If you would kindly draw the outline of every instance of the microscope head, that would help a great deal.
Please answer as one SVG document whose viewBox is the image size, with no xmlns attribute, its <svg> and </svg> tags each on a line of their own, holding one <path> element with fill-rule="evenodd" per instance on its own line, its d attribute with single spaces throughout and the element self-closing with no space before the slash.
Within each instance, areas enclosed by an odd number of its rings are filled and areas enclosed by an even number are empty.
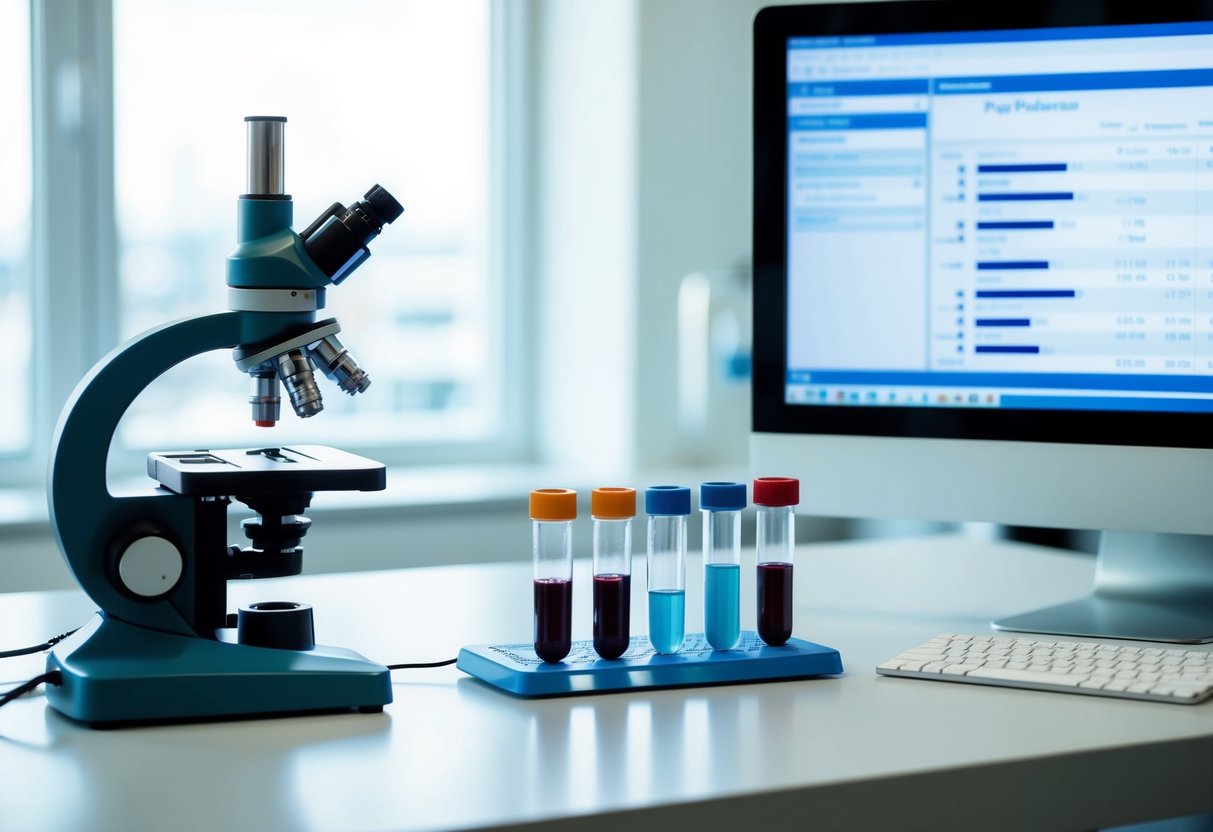
<svg viewBox="0 0 1213 832">
<path fill-rule="evenodd" d="M 404 212 L 402 206 L 387 190 L 376 184 L 349 207 L 338 202 L 331 205 L 299 235 L 291 230 L 291 197 L 284 193 L 284 117 L 256 116 L 247 117 L 247 193 L 240 198 L 239 245 L 228 261 L 229 304 L 232 310 L 304 316 L 297 334 L 270 343 L 260 342 L 236 350 L 237 367 L 250 375 L 254 386 L 250 402 L 255 425 L 274 426 L 280 415 L 279 383 L 285 386 L 294 412 L 303 419 L 323 411 L 323 398 L 314 377 L 316 368 L 350 396 L 366 391 L 371 380 L 336 336 L 340 329 L 335 320 L 314 323 L 314 313 L 324 306 L 326 286 L 340 284 L 371 255 L 367 245 Z"/>
</svg>

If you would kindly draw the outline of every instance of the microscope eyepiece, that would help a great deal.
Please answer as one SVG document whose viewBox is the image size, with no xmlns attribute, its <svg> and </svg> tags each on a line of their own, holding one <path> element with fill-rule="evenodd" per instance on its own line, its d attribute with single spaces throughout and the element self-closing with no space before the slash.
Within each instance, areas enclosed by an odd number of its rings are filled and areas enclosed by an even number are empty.
<svg viewBox="0 0 1213 832">
<path fill-rule="evenodd" d="M 363 201 L 356 202 L 347 208 L 339 203 L 334 203 L 301 234 L 305 249 L 317 267 L 336 284 L 343 280 L 371 254 L 366 245 L 381 232 L 384 225 L 392 222 L 402 214 L 404 209 L 393 196 L 379 185 L 375 185 L 365 195 Z"/>
<path fill-rule="evenodd" d="M 382 220 L 379 224 L 379 229 L 382 230 L 382 225 L 391 223 L 403 214 L 404 207 L 387 191 L 376 183 L 364 196 L 365 203 L 357 203 L 364 205 L 369 213 L 379 216 Z"/>
</svg>

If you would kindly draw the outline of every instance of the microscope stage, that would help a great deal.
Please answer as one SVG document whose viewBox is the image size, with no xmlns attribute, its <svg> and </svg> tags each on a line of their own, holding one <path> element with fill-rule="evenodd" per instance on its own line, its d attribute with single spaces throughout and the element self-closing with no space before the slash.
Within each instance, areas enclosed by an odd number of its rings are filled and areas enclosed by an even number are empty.
<svg viewBox="0 0 1213 832">
<path fill-rule="evenodd" d="M 185 496 L 212 496 L 278 494 L 293 492 L 338 491 L 382 491 L 386 485 L 386 469 L 382 463 L 330 447 L 314 445 L 301 445 L 291 448 L 283 447 L 157 452 L 149 454 L 147 463 L 148 475 L 172 491 Z"/>
</svg>

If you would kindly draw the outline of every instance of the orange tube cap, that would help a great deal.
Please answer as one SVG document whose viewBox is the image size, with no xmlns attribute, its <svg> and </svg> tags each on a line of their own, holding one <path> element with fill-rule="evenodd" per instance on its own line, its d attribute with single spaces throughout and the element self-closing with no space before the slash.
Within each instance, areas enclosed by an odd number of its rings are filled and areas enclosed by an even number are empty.
<svg viewBox="0 0 1213 832">
<path fill-rule="evenodd" d="M 554 488 L 552 489 L 538 489 L 530 491 L 529 511 L 531 519 L 545 521 L 565 521 L 575 519 L 577 515 L 576 490 Z"/>
<path fill-rule="evenodd" d="M 634 517 L 636 513 L 636 489 L 625 487 L 604 487 L 594 489 L 591 494 L 591 516 L 606 519 L 621 519 Z"/>
</svg>

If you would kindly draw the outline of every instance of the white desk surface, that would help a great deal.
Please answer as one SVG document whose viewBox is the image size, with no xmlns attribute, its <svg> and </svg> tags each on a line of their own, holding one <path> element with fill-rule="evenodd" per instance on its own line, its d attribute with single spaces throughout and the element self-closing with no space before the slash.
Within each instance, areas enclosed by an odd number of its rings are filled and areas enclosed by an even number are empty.
<svg viewBox="0 0 1213 832">
<path fill-rule="evenodd" d="M 1213 703 L 1186 706 L 879 677 L 873 667 L 939 632 L 986 633 L 990 618 L 1085 594 L 1093 573 L 1092 559 L 1021 545 L 938 537 L 804 546 L 797 555 L 795 635 L 840 649 L 847 672 L 836 679 L 529 700 L 503 694 L 451 668 L 394 672 L 394 701 L 383 714 L 323 716 L 95 731 L 61 718 L 37 694 L 0 709 L 0 829 L 401 830 L 502 828 L 667 830 L 671 828 L 832 829 L 1078 829 L 1213 811 Z M 285 597 L 314 604 L 318 639 L 388 663 L 451 658 L 464 643 L 530 641 L 530 564 L 514 563 L 320 576 L 231 584 L 230 605 Z M 86 621 L 93 607 L 80 593 L 0 594 L 0 649 L 30 644 Z M 15 682 L 41 672 L 41 656 L 0 661 L 0 681 Z M 589 592 L 576 591 L 574 638 L 590 636 Z M 689 579 L 688 627 L 701 616 L 702 590 Z M 633 605 L 633 633 L 646 632 L 642 591 Z M 743 586 L 743 622 L 753 617 L 751 584 Z M 588 586 L 588 565 L 578 561 L 575 586 Z"/>
</svg>

